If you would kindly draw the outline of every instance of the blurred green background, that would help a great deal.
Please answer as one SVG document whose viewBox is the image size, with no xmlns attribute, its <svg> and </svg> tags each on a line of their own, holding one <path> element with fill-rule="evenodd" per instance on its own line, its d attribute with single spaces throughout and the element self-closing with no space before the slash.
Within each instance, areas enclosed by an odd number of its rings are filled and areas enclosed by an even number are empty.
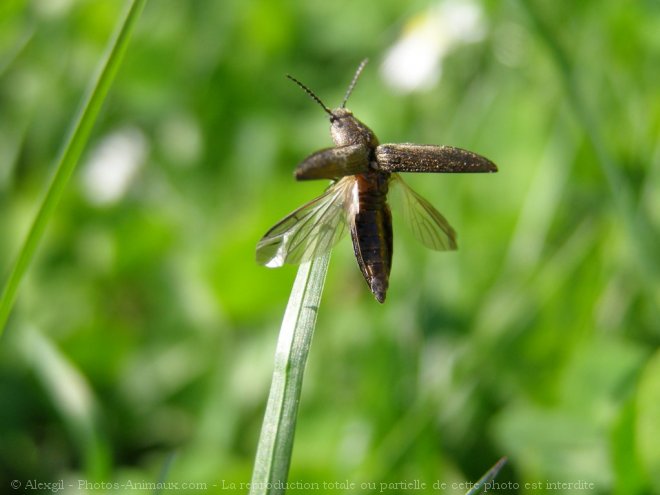
<svg viewBox="0 0 660 495">
<path fill-rule="evenodd" d="M 203 483 L 209 493 L 245 492 L 224 487 L 249 480 L 268 389 L 277 334 L 296 268 L 268 269 L 254 264 L 255 243 L 274 222 L 323 191 L 325 183 L 294 183 L 291 170 L 305 155 L 331 145 L 326 114 L 283 75 L 293 73 L 332 107 L 338 105 L 361 58 L 371 58 L 347 106 L 384 141 L 450 144 L 479 152 L 499 164 L 498 175 L 409 176 L 407 181 L 443 213 L 458 232 L 459 252 L 427 252 L 412 237 L 394 209 L 395 253 L 388 302 L 378 305 L 362 280 L 347 238 L 334 250 L 304 384 L 290 481 L 377 483 L 420 479 L 432 493 L 466 493 L 450 484 L 475 480 L 502 455 L 510 459 L 497 481 L 519 485 L 496 493 L 660 493 L 660 239 L 660 4 L 655 0 L 429 2 L 400 0 L 311 2 L 260 0 L 153 0 L 147 4 L 92 137 L 22 287 L 0 349 L 0 492 L 8 493 L 10 480 L 58 481 L 89 482 L 155 481 L 165 469 L 167 481 Z M 3 284 L 54 170 L 55 157 L 125 5 L 123 1 L 4 0 L 0 8 L 0 273 Z M 533 486 L 545 482 L 594 483 L 587 491 Z M 430 489 L 437 480 L 449 484 L 443 492 Z"/>
</svg>

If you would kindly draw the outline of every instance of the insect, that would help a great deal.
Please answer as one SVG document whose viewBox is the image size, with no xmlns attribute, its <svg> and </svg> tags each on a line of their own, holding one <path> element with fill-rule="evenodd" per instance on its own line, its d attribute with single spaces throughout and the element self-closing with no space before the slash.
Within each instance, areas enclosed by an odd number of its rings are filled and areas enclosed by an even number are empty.
<svg viewBox="0 0 660 495">
<path fill-rule="evenodd" d="M 445 218 L 427 201 L 409 187 L 397 172 L 461 173 L 470 172 L 497 172 L 496 165 L 483 156 L 456 147 L 412 144 L 380 144 L 373 131 L 355 117 L 345 106 L 367 61 L 366 58 L 359 66 L 350 84 L 340 107 L 331 110 L 308 88 L 294 77 L 287 75 L 324 109 L 329 116 L 331 133 L 335 147 L 320 150 L 304 159 L 295 170 L 296 180 L 329 179 L 333 181 L 323 194 L 291 213 L 269 230 L 257 244 L 256 255 L 257 262 L 268 267 L 276 267 L 308 261 L 331 250 L 348 226 L 350 231 L 355 255 L 360 269 L 371 291 L 378 302 L 383 303 L 388 289 L 393 250 L 391 214 L 387 199 L 390 186 L 397 185 L 403 190 L 404 217 L 416 238 L 429 248 L 440 251 L 457 249 L 456 234 Z"/>
</svg>

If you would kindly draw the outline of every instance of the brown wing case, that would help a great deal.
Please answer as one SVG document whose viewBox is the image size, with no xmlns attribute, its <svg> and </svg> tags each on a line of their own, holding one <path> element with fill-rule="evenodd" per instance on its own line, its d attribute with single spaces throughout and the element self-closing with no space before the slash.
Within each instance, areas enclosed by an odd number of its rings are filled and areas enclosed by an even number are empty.
<svg viewBox="0 0 660 495">
<path fill-rule="evenodd" d="M 463 149 L 450 146 L 423 145 L 405 143 L 401 144 L 384 144 L 377 147 L 375 153 L 378 170 L 385 172 L 413 172 L 436 173 L 473 173 L 496 172 L 497 168 L 495 164 L 483 156 Z"/>
<path fill-rule="evenodd" d="M 356 144 L 332 148 L 323 149 L 311 155 L 298 165 L 295 172 L 296 180 L 334 179 L 366 172 L 369 168 L 368 153 L 368 148 L 362 144 Z"/>
</svg>

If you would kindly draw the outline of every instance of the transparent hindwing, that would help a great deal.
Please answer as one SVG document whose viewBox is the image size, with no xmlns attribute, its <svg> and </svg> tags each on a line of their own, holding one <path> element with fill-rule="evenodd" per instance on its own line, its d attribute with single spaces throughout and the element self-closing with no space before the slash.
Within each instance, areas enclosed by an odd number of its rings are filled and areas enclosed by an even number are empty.
<svg viewBox="0 0 660 495">
<path fill-rule="evenodd" d="M 397 183 L 403 205 L 404 220 L 418 240 L 425 246 L 431 249 L 440 251 L 457 249 L 455 232 L 441 213 L 440 213 L 426 200 L 409 187 L 398 174 L 392 174 L 391 178 L 393 186 Z"/>
<path fill-rule="evenodd" d="M 287 264 L 296 264 L 313 259 L 331 250 L 345 231 L 345 205 L 354 179 L 347 177 L 331 185 L 324 194 L 301 207 L 286 217 L 269 230 L 257 244 L 256 255 L 257 262 L 268 267 L 278 267 Z"/>
</svg>

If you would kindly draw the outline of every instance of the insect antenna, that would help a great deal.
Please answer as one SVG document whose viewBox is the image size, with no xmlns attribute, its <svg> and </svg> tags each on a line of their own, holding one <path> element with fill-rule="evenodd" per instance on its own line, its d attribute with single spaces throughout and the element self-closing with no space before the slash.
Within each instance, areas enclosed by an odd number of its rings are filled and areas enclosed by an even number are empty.
<svg viewBox="0 0 660 495">
<path fill-rule="evenodd" d="M 356 84 L 359 77 L 361 73 L 368 61 L 366 57 L 360 64 L 356 71 L 356 72 L 348 88 L 342 103 L 341 108 L 345 108 L 346 103 Z"/>
<path fill-rule="evenodd" d="M 300 87 L 313 99 L 323 108 L 326 113 L 333 117 L 332 111 L 326 106 L 324 104 L 317 95 L 306 86 L 298 80 L 287 73 L 286 77 L 293 81 Z"/>
</svg>

